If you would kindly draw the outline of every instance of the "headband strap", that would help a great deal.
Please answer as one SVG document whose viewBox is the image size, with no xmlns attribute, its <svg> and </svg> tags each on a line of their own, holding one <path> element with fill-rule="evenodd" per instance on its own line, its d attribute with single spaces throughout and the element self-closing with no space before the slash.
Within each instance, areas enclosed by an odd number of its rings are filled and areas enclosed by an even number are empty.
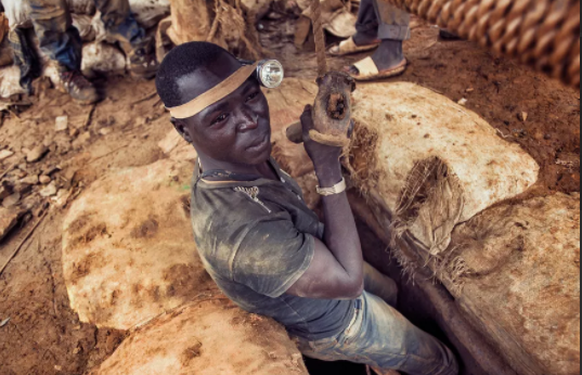
<svg viewBox="0 0 582 375">
<path fill-rule="evenodd" d="M 257 64 L 244 66 L 216 86 L 189 102 L 180 106 L 169 108 L 167 108 L 175 119 L 185 119 L 196 115 L 212 105 L 227 97 L 243 85 L 256 70 L 258 66 L 258 62 Z"/>
</svg>

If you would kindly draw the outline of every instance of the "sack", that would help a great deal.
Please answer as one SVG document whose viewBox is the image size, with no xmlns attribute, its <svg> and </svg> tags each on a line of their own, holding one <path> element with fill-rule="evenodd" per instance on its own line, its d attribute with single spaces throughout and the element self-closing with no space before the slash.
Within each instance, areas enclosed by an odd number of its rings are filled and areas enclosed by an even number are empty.
<svg viewBox="0 0 582 375">
<path fill-rule="evenodd" d="M 191 227 L 189 205 L 189 183 L 192 171 L 191 163 L 178 163 L 168 160 L 163 160 L 143 167 L 131 168 L 112 173 L 93 183 L 71 206 L 63 224 L 63 253 L 62 257 L 65 281 L 72 309 L 78 313 L 80 320 L 99 326 L 125 330 L 152 319 L 162 313 L 191 301 L 211 285 L 212 281 L 204 269 L 196 250 Z"/>
<path fill-rule="evenodd" d="M 521 149 L 519 145 L 507 142 L 497 135 L 495 130 L 475 113 L 430 90 L 411 83 L 400 82 L 391 84 L 360 85 L 354 94 L 355 106 L 352 113 L 356 123 L 353 141 L 348 151 L 347 166 L 350 171 L 350 178 L 366 197 L 368 191 L 376 192 L 383 201 L 378 203 L 390 210 L 395 237 L 408 232 L 425 247 L 432 256 L 439 256 L 448 248 L 453 228 L 494 204 L 522 193 L 535 183 L 538 177 L 539 167 L 533 158 Z"/>
<path fill-rule="evenodd" d="M 14 95 L 23 94 L 27 92 L 20 85 L 20 69 L 16 66 L 8 66 L 6 67 L 0 68 L 0 98 L 9 98 Z"/>
<path fill-rule="evenodd" d="M 220 294 L 210 294 L 199 297 L 199 300 L 155 320 L 131 335 L 101 367 L 92 371 L 89 375 L 156 375 L 185 374 L 208 375 L 302 375 L 308 374 L 299 351 L 283 328 L 270 319 L 242 311 Z"/>
<path fill-rule="evenodd" d="M 507 362 L 520 374 L 578 375 L 580 371 L 580 194 L 572 196 L 558 194 L 553 196 L 528 200 L 517 204 L 507 204 L 490 209 L 456 228 L 453 235 L 452 250 L 441 278 L 464 311 L 506 358 Z"/>
<path fill-rule="evenodd" d="M 109 44 L 97 42 L 83 45 L 82 55 L 83 56 L 81 69 L 84 75 L 88 77 L 93 77 L 96 73 L 101 74 L 110 74 L 108 75 L 122 74 L 125 72 L 127 61 L 125 55 L 116 46 Z"/>
</svg>

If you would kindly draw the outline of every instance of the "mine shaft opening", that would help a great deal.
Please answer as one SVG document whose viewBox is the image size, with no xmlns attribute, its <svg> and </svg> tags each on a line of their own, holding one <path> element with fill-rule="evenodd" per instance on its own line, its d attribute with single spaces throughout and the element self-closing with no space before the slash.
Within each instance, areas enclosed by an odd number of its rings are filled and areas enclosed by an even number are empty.
<svg viewBox="0 0 582 375">
<path fill-rule="evenodd" d="M 390 255 L 386 248 L 386 244 L 376 236 L 372 229 L 359 219 L 356 219 L 365 259 L 369 263 L 383 273 L 396 281 L 399 288 L 398 310 L 416 326 L 435 337 L 444 343 L 454 352 L 460 363 L 460 375 L 489 375 L 478 364 L 477 360 L 461 348 L 457 348 L 447 337 L 444 331 L 440 328 L 435 315 L 437 309 L 424 295 L 422 291 L 409 277 L 404 275 L 403 270 Z M 334 362 L 327 362 L 304 357 L 305 362 L 310 375 L 369 375 L 365 365 L 342 361 Z M 376 375 L 372 371 L 370 375 Z M 408 375 L 403 373 L 400 375 Z"/>
</svg>

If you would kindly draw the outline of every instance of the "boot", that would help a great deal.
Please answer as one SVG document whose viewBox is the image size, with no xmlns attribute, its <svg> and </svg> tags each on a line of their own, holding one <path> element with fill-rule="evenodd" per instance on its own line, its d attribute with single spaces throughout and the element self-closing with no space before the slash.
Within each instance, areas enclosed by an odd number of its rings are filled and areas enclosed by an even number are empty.
<svg viewBox="0 0 582 375">
<path fill-rule="evenodd" d="M 147 38 L 129 53 L 129 71 L 134 78 L 150 79 L 154 78 L 159 67 L 159 64 L 156 58 L 154 44 L 152 38 Z"/>
<path fill-rule="evenodd" d="M 64 90 L 75 100 L 82 104 L 95 104 L 100 98 L 96 89 L 91 82 L 86 79 L 79 71 L 62 71 L 60 75 Z"/>
</svg>

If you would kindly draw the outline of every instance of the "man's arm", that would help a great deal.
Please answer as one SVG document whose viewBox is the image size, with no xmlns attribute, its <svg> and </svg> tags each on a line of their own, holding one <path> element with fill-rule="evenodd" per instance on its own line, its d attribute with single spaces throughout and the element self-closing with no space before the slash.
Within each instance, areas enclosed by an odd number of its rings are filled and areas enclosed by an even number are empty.
<svg viewBox="0 0 582 375">
<path fill-rule="evenodd" d="M 316 239 L 314 257 L 306 273 L 286 292 L 299 297 L 325 299 L 352 299 L 361 295 L 364 287 L 364 264 L 359 235 L 357 231 L 354 217 L 345 192 L 339 194 L 322 198 L 325 217 L 324 221 L 326 230 L 324 239 L 325 243 Z M 341 148 L 332 147 L 316 143 L 308 139 L 307 132 L 312 126 L 311 107 L 307 107 L 301 119 L 304 131 L 305 148 L 313 162 L 318 179 L 321 187 L 331 187 L 342 181 L 342 177 L 340 160 Z"/>
</svg>

